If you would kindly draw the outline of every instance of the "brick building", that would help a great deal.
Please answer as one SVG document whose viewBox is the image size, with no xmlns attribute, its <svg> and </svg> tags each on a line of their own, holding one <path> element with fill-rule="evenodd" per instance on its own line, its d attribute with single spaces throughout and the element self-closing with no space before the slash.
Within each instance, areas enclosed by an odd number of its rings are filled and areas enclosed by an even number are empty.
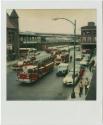
<svg viewBox="0 0 103 125">
<path fill-rule="evenodd" d="M 13 10 L 9 16 L 7 13 L 7 23 L 6 27 L 7 35 L 7 60 L 12 60 L 13 58 L 17 58 L 18 56 L 19 42 L 19 27 L 18 16 L 15 10 Z"/>
<path fill-rule="evenodd" d="M 81 45 L 82 49 L 90 49 L 91 50 L 96 49 L 96 27 L 94 22 L 88 22 L 88 25 L 86 26 L 81 27 Z"/>
</svg>

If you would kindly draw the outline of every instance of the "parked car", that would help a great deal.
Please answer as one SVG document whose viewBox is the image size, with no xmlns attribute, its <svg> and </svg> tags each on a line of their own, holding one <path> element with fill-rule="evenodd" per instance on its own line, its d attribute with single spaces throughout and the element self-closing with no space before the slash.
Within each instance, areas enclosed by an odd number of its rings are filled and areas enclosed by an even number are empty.
<svg viewBox="0 0 103 125">
<path fill-rule="evenodd" d="M 75 65 L 75 73 L 78 73 L 79 75 L 80 69 L 80 65 Z M 72 68 L 71 67 L 70 72 L 73 72 L 74 70 L 74 68 Z"/>
<path fill-rule="evenodd" d="M 58 65 L 57 71 L 56 75 L 59 76 L 65 76 L 68 72 L 68 64 L 66 63 L 62 63 Z"/>
<path fill-rule="evenodd" d="M 88 61 L 90 61 L 90 54 L 84 54 L 84 59 Z"/>
<path fill-rule="evenodd" d="M 87 68 L 88 64 L 89 64 L 87 59 L 85 58 L 83 58 L 80 62 L 81 67 L 82 66 L 86 66 Z"/>
<path fill-rule="evenodd" d="M 64 78 L 63 80 L 63 84 L 69 86 L 73 86 L 73 81 L 74 75 L 73 77 L 73 72 L 69 72 Z M 75 85 L 79 77 L 77 72 L 75 75 Z"/>
<path fill-rule="evenodd" d="M 78 54 L 77 56 L 76 54 L 75 60 L 77 61 L 81 61 L 82 57 L 82 56 Z"/>
<path fill-rule="evenodd" d="M 90 54 L 91 52 L 91 50 L 89 49 L 83 49 L 82 52 L 84 54 Z"/>
<path fill-rule="evenodd" d="M 58 65 L 61 63 L 62 63 L 62 59 L 60 58 L 56 58 L 55 60 L 55 64 Z"/>
</svg>

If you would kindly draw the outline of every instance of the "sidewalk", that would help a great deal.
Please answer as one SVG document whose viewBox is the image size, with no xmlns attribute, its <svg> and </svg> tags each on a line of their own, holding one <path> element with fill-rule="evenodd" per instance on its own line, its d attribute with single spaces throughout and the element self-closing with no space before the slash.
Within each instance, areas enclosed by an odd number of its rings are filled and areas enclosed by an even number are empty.
<svg viewBox="0 0 103 125">
<path fill-rule="evenodd" d="M 75 94 L 76 98 L 71 98 L 71 94 L 68 98 L 68 100 L 85 100 L 87 95 L 85 95 L 85 87 L 83 87 L 83 92 L 80 98 L 79 93 L 80 89 L 79 86 L 80 81 L 74 89 Z M 92 79 L 93 73 L 88 70 L 90 69 L 86 69 L 86 70 L 83 77 L 82 76 L 83 79 L 88 78 L 89 82 L 90 84 Z"/>
<path fill-rule="evenodd" d="M 91 81 L 91 85 L 88 91 L 86 98 L 86 100 L 96 100 L 96 71 L 93 71 L 93 76 Z"/>
</svg>

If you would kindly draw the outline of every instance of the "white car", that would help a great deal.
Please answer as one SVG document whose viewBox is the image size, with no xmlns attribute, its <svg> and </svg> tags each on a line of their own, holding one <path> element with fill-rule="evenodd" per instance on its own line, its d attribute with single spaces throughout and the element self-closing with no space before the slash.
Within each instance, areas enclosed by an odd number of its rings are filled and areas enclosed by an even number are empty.
<svg viewBox="0 0 103 125">
<path fill-rule="evenodd" d="M 80 65 L 75 65 L 75 73 L 77 74 L 78 73 L 79 75 L 80 69 Z M 72 68 L 71 67 L 70 72 L 73 72 L 74 70 L 74 68 Z"/>
<path fill-rule="evenodd" d="M 58 65 L 61 63 L 62 63 L 62 59 L 60 58 L 56 58 L 55 60 L 55 64 Z"/>
<path fill-rule="evenodd" d="M 67 74 L 68 70 L 68 64 L 66 63 L 60 63 L 58 66 L 57 72 L 56 75 L 59 76 L 65 76 Z"/>
<path fill-rule="evenodd" d="M 80 61 L 80 65 L 83 66 L 88 66 L 88 60 L 86 58 L 82 58 L 84 59 Z"/>
<path fill-rule="evenodd" d="M 81 61 L 82 57 L 82 56 L 78 54 L 77 56 L 76 54 L 75 60 L 77 61 Z"/>
<path fill-rule="evenodd" d="M 63 82 L 64 85 L 73 86 L 73 72 L 70 72 L 64 77 Z M 78 76 L 79 75 L 75 74 L 75 85 L 76 83 L 77 79 L 78 81 Z"/>
<path fill-rule="evenodd" d="M 84 54 L 84 58 L 82 59 L 89 61 L 90 59 L 90 54 Z"/>
</svg>

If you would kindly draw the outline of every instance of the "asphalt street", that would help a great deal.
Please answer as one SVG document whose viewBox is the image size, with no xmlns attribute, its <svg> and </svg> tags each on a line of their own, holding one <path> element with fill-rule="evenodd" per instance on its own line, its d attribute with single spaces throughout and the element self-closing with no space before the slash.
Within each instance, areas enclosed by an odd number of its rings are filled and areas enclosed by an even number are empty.
<svg viewBox="0 0 103 125">
<path fill-rule="evenodd" d="M 63 81 L 62 83 L 63 77 L 57 77 L 56 74 L 57 67 L 55 67 L 53 72 L 50 73 L 46 75 L 46 76 L 39 80 L 34 83 L 30 84 L 26 84 L 20 83 L 16 80 L 16 72 L 11 70 L 12 69 L 8 68 L 7 73 L 7 100 L 65 100 L 71 95 L 72 89 L 73 88 L 63 86 Z"/>
<path fill-rule="evenodd" d="M 48 73 L 47 75 L 35 82 L 30 84 L 20 83 L 21 82 L 17 81 L 16 72 L 12 70 L 10 66 L 8 66 L 7 71 L 7 100 L 39 100 L 71 100 L 71 94 L 73 90 L 73 88 L 72 87 L 68 87 L 63 85 L 63 77 L 57 77 L 56 74 L 57 70 L 57 66 L 55 66 L 53 72 Z M 85 77 L 89 78 L 90 83 L 92 78 L 92 74 L 88 69 L 87 67 L 85 74 L 84 73 L 83 79 L 87 78 Z M 79 98 L 78 94 L 79 88 L 78 86 L 79 82 L 75 88 L 77 95 L 75 100 L 85 100 L 85 96 L 83 93 L 82 98 Z M 69 68 L 70 70 L 73 66 L 73 62 L 74 59 L 72 57 L 72 62 L 70 63 L 69 64 Z M 73 51 L 70 51 L 70 56 L 74 54 Z M 76 51 L 76 55 L 78 55 L 78 52 L 80 51 Z M 74 63 L 79 64 L 79 62 L 77 61 Z M 43 56 L 39 57 L 42 58 L 42 57 Z M 46 53 L 41 53 L 44 54 Z"/>
</svg>

